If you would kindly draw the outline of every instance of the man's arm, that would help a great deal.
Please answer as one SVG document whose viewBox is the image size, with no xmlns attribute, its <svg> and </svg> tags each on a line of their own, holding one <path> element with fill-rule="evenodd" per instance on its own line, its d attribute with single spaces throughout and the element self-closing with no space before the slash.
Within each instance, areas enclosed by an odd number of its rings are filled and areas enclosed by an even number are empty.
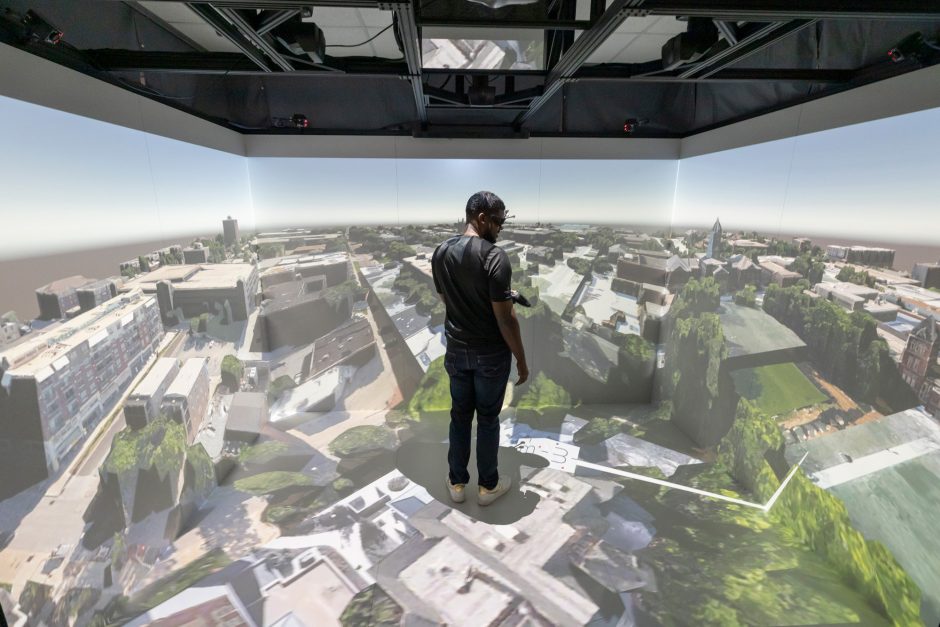
<svg viewBox="0 0 940 627">
<path fill-rule="evenodd" d="M 492 307 L 501 333 L 516 359 L 519 378 L 515 385 L 520 385 L 526 381 L 529 375 L 518 321 L 515 314 L 512 300 L 492 301 Z"/>
</svg>

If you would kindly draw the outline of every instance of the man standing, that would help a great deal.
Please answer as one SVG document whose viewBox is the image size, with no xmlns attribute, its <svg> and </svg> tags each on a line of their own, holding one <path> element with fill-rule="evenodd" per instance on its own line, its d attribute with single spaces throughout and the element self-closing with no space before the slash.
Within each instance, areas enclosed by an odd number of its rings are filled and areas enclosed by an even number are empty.
<svg viewBox="0 0 940 627">
<path fill-rule="evenodd" d="M 509 490 L 512 480 L 498 473 L 499 417 L 510 372 L 512 355 L 516 358 L 519 385 L 529 377 L 518 321 L 514 311 L 510 284 L 511 268 L 507 253 L 494 244 L 507 217 L 503 201 L 493 193 L 483 191 L 471 196 L 466 206 L 466 229 L 462 235 L 454 236 L 437 247 L 432 258 L 432 272 L 436 289 L 446 306 L 445 331 L 446 341 L 445 368 L 449 376 L 452 402 L 448 459 L 449 469 L 446 484 L 452 500 L 459 503 L 465 500 L 464 489 L 470 478 L 467 468 L 470 456 L 472 419 L 475 410 L 477 415 L 478 503 L 487 506 Z"/>
</svg>

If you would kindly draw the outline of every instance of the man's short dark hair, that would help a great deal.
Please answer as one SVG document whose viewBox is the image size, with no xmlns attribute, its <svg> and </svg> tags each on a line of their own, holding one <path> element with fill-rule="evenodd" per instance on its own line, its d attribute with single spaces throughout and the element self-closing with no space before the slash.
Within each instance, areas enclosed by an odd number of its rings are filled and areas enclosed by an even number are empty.
<svg viewBox="0 0 940 627">
<path fill-rule="evenodd" d="M 505 204 L 498 196 L 491 192 L 487 191 L 481 191 L 472 195 L 469 199 L 466 206 L 466 219 L 468 223 L 479 213 L 484 213 L 489 216 L 505 210 Z"/>
</svg>

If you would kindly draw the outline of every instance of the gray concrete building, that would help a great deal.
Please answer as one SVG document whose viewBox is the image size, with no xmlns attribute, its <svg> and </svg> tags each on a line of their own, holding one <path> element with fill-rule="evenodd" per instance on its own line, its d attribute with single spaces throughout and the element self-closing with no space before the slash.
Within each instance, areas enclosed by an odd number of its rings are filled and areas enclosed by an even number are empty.
<svg viewBox="0 0 940 627">
<path fill-rule="evenodd" d="M 234 321 L 246 320 L 255 306 L 259 280 L 257 267 L 252 264 L 238 263 L 200 265 L 176 265 L 166 266 L 127 281 L 120 289 L 126 291 L 137 288 L 148 294 L 157 294 L 161 313 L 168 324 L 178 324 L 175 310 L 179 309 L 185 318 L 195 317 L 207 312 L 214 314 L 228 303 Z"/>
<path fill-rule="evenodd" d="M 223 221 L 223 237 L 225 246 L 228 247 L 234 246 L 239 240 L 239 236 L 238 221 L 229 216 Z"/>
<path fill-rule="evenodd" d="M 184 426 L 187 436 L 187 443 L 191 445 L 207 412 L 210 394 L 209 387 L 208 358 L 190 358 L 184 363 L 173 381 L 167 389 L 161 405 L 161 411 Z"/>
<path fill-rule="evenodd" d="M 124 405 L 124 414 L 126 423 L 131 429 L 141 429 L 159 415 L 162 400 L 166 392 L 180 370 L 180 364 L 176 358 L 165 357 L 157 360 L 147 375 L 134 389 L 128 397 Z"/>
</svg>

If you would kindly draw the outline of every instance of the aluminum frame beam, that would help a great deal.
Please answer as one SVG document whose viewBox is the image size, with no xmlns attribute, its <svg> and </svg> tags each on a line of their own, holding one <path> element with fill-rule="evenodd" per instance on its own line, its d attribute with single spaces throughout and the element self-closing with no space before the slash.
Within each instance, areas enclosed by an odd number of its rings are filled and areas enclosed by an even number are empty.
<svg viewBox="0 0 940 627">
<path fill-rule="evenodd" d="M 272 72 L 264 55 L 227 20 L 221 14 L 217 9 L 208 4 L 187 2 L 186 5 L 223 36 L 239 49 L 246 56 L 265 72 Z"/>
<path fill-rule="evenodd" d="M 640 8 L 645 0 L 614 0 L 611 4 L 595 22 L 591 28 L 583 33 L 568 49 L 550 71 L 542 95 L 532 100 L 528 110 L 516 118 L 516 124 L 524 124 L 571 78 L 591 55 L 629 16 L 642 14 Z"/>
<path fill-rule="evenodd" d="M 679 78 L 691 78 L 697 75 L 701 78 L 706 78 L 727 67 L 817 22 L 817 19 L 800 19 L 787 22 L 778 22 L 769 24 L 734 44 L 704 59 L 700 60 L 692 67 L 679 73 Z"/>
<path fill-rule="evenodd" d="M 418 120 L 422 123 L 428 123 L 427 106 L 422 77 L 423 63 L 420 30 L 416 21 L 414 1 L 407 1 L 393 2 L 382 4 L 382 8 L 387 8 L 391 10 L 396 18 L 408 73 L 407 78 L 411 85 Z"/>
<path fill-rule="evenodd" d="M 231 22 L 240 33 L 274 62 L 278 66 L 284 71 L 290 72 L 294 71 L 293 65 L 286 60 L 277 50 L 274 46 L 267 41 L 263 36 L 259 35 L 249 23 L 239 14 L 237 9 L 222 7 L 215 7 L 210 4 L 209 6 L 215 8 L 222 15 Z"/>
<path fill-rule="evenodd" d="M 87 49 L 82 52 L 97 66 L 106 71 L 123 72 L 148 72 L 173 74 L 212 75 L 227 74 L 235 76 L 256 75 L 283 76 L 287 73 L 268 73 L 261 70 L 241 53 L 221 52 L 171 52 L 112 49 Z M 625 65 L 609 64 L 581 68 L 571 77 L 570 82 L 634 82 L 649 83 L 782 81 L 787 82 L 840 83 L 851 81 L 859 70 L 833 69 L 815 69 L 757 68 L 749 69 L 719 68 L 705 77 L 682 78 L 673 74 L 649 74 L 630 64 Z M 408 68 L 403 62 L 348 61 L 341 57 L 329 59 L 334 71 L 299 69 L 288 75 L 295 76 L 401 77 L 408 78 Z M 443 69 L 425 70 L 424 75 L 472 75 L 467 69 Z M 441 91 L 425 85 L 426 94 L 442 99 L 445 93 L 454 98 L 455 94 Z M 545 72 L 534 72 L 526 76 L 545 76 Z"/>
</svg>

